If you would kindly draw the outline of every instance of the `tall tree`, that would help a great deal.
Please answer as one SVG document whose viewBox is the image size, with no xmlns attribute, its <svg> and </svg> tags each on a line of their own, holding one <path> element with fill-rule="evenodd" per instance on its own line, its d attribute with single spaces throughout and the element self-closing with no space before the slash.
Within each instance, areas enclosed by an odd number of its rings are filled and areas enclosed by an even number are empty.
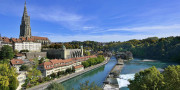
<svg viewBox="0 0 180 90">
<path fill-rule="evenodd" d="M 8 89 L 12 90 L 16 90 L 17 87 L 19 83 L 17 79 L 17 74 L 15 68 L 8 66 L 10 65 L 4 64 L 0 64 L 0 89 L 5 90 L 10 90 Z"/>
<path fill-rule="evenodd" d="M 14 57 L 14 53 L 12 47 L 11 47 L 8 45 L 4 45 L 1 50 L 0 54 L 0 58 L 4 60 L 5 59 L 12 59 Z"/>
<path fill-rule="evenodd" d="M 11 76 L 10 78 L 9 85 L 9 89 L 12 90 L 16 90 L 19 84 L 17 78 L 15 76 Z"/>
<path fill-rule="evenodd" d="M 159 89 L 163 90 L 162 89 L 165 83 L 163 82 L 163 78 L 164 78 L 162 74 L 156 69 L 157 68 L 153 66 L 153 67 L 150 68 L 143 71 L 139 71 L 141 72 L 135 74 L 135 78 L 134 80 L 130 80 L 130 85 L 128 86 L 130 89 L 131 90 L 161 90 Z"/>
<path fill-rule="evenodd" d="M 162 73 L 164 77 L 165 86 L 164 90 L 180 90 L 180 65 L 176 65 L 178 66 L 169 66 L 166 68 L 165 69 L 163 73 Z"/>
</svg>

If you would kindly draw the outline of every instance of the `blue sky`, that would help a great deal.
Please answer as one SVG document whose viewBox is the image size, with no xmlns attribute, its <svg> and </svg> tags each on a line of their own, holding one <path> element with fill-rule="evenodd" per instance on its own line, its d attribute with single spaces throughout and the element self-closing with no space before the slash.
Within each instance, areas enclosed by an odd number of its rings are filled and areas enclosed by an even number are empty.
<svg viewBox="0 0 180 90">
<path fill-rule="evenodd" d="M 132 39 L 141 39 L 154 36 L 161 37 L 176 36 L 180 35 L 180 0 L 27 0 L 27 4 L 28 14 L 31 19 L 31 27 L 33 36 L 39 36 L 48 37 L 51 41 L 56 42 L 65 42 L 75 40 L 81 41 L 90 40 L 98 41 L 102 42 L 115 41 L 124 41 Z M 21 18 L 23 13 L 24 5 L 24 0 L 0 0 L 0 32 L 2 36 L 13 37 L 19 37 Z"/>
</svg>

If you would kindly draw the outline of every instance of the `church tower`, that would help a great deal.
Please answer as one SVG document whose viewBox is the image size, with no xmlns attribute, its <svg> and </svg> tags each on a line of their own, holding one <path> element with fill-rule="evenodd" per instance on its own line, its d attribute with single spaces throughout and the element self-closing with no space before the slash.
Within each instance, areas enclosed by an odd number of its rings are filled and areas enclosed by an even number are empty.
<svg viewBox="0 0 180 90">
<path fill-rule="evenodd" d="M 28 16 L 26 5 L 26 0 L 25 3 L 24 10 L 23 14 L 20 27 L 20 36 L 18 37 L 31 37 L 31 31 L 30 20 L 30 16 Z"/>
</svg>

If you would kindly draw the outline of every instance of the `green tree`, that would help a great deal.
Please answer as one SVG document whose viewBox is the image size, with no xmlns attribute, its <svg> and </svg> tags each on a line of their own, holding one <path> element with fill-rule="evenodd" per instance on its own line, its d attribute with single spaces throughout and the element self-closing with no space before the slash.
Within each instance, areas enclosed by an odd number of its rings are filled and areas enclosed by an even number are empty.
<svg viewBox="0 0 180 90">
<path fill-rule="evenodd" d="M 174 66 L 169 66 L 166 68 L 165 69 L 163 73 L 162 73 L 164 77 L 165 86 L 164 90 L 180 90 L 180 65 L 175 66 L 173 65 Z"/>
<path fill-rule="evenodd" d="M 23 65 L 20 67 L 20 71 L 28 71 L 29 67 L 27 65 Z"/>
<path fill-rule="evenodd" d="M 20 53 L 25 52 L 29 52 L 29 50 L 21 50 Z"/>
<path fill-rule="evenodd" d="M 150 68 L 143 71 L 139 71 L 141 72 L 135 74 L 135 78 L 134 80 L 130 80 L 130 85 L 128 86 L 130 90 L 158 90 L 163 89 L 163 87 L 165 83 L 163 82 L 163 78 L 164 78 L 162 74 L 156 69 L 157 68 L 153 66 L 153 67 Z"/>
<path fill-rule="evenodd" d="M 12 90 L 16 90 L 19 84 L 19 83 L 16 77 L 15 76 L 11 76 L 10 79 L 9 84 L 10 82 L 9 87 L 9 89 Z"/>
<path fill-rule="evenodd" d="M 46 89 L 47 90 L 65 90 L 63 85 L 62 85 L 58 83 L 54 82 L 50 84 Z"/>
<path fill-rule="evenodd" d="M 41 58 L 39 61 L 39 64 L 43 63 L 45 58 Z"/>
<path fill-rule="evenodd" d="M 99 87 L 93 82 L 90 84 L 89 85 L 89 81 L 84 82 L 86 83 L 80 83 L 80 87 L 79 90 L 103 90 L 103 89 Z"/>
<path fill-rule="evenodd" d="M 41 75 L 41 71 L 40 71 L 35 68 L 32 69 L 32 70 L 28 72 L 27 78 L 28 80 L 31 84 L 35 84 L 36 85 L 39 79 L 42 74 Z"/>
<path fill-rule="evenodd" d="M 18 50 L 14 50 L 14 54 L 18 54 L 20 52 Z"/>
<path fill-rule="evenodd" d="M 82 62 L 82 64 L 85 68 L 89 66 L 89 64 L 86 60 L 85 62 Z"/>
<path fill-rule="evenodd" d="M 19 83 L 17 79 L 17 74 L 15 68 L 11 67 L 7 64 L 0 64 L 0 89 L 5 90 L 10 90 L 8 89 L 15 90 L 16 89 Z"/>
<path fill-rule="evenodd" d="M 4 45 L 1 50 L 0 54 L 0 58 L 3 59 L 12 59 L 14 57 L 14 53 L 12 47 L 11 47 L 8 45 Z"/>
</svg>

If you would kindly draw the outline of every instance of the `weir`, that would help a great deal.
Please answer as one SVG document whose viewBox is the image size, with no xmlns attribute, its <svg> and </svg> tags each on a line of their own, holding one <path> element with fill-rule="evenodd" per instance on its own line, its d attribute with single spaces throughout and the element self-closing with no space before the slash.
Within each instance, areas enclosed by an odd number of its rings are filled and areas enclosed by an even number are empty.
<svg viewBox="0 0 180 90">
<path fill-rule="evenodd" d="M 109 75 L 107 76 L 105 81 L 104 82 L 103 88 L 104 90 L 108 90 L 113 89 L 114 90 L 115 89 L 119 89 L 119 85 L 117 79 L 118 78 L 119 78 L 120 73 L 124 65 L 124 63 L 123 59 L 119 58 L 117 58 L 117 62 L 118 61 L 116 65 L 115 65 L 109 73 Z"/>
</svg>

